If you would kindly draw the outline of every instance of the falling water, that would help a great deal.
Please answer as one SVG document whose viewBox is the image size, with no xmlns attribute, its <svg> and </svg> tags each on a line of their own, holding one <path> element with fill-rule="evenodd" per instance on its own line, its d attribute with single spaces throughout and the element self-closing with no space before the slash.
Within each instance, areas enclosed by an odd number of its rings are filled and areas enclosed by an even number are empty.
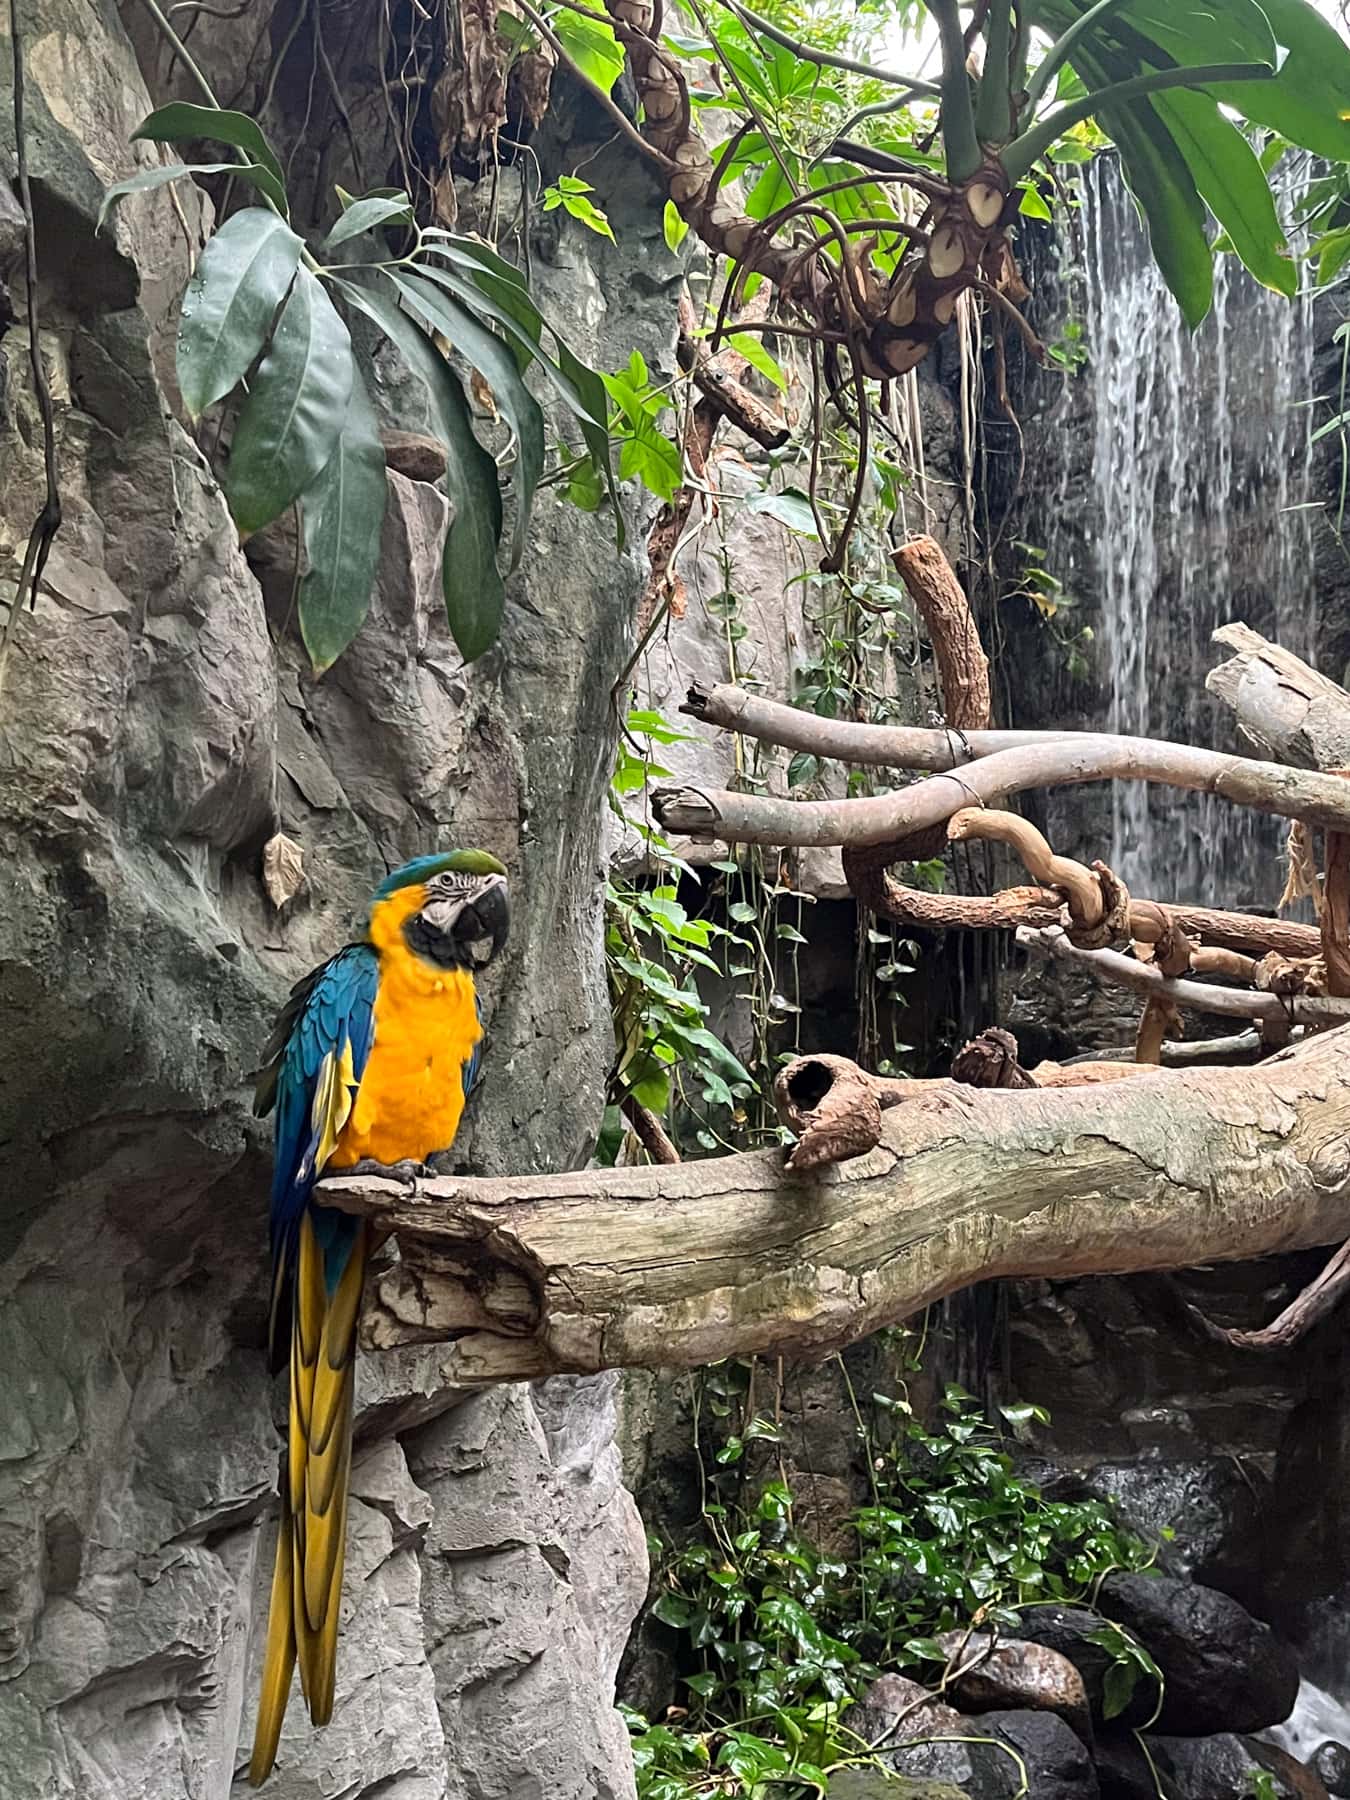
<svg viewBox="0 0 1350 1800">
<path fill-rule="evenodd" d="M 1230 255 L 1219 257 L 1212 315 L 1190 335 L 1149 254 L 1147 236 L 1113 158 L 1099 158 L 1084 171 L 1080 264 L 1067 285 L 1081 318 L 1088 362 L 1055 409 L 1077 434 L 1061 462 L 1060 490 L 1044 534 L 1048 566 L 1095 626 L 1098 671 L 1113 731 L 1237 749 L 1233 728 L 1204 693 L 1204 676 L 1216 658 L 1209 639 L 1217 624 L 1241 618 L 1304 656 L 1312 650 L 1315 610 L 1309 495 L 1313 336 L 1310 298 L 1288 301 L 1259 287 Z M 1224 905 L 1270 905 L 1279 893 L 1281 830 L 1269 821 L 1206 796 L 1118 781 L 1112 785 L 1110 860 L 1134 893 Z"/>
</svg>

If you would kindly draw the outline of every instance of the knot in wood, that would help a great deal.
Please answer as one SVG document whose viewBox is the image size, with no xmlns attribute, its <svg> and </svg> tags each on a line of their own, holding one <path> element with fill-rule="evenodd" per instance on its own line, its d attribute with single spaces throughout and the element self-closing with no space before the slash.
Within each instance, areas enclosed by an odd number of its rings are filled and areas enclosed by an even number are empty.
<svg viewBox="0 0 1350 1800">
<path fill-rule="evenodd" d="M 1092 868 L 1101 888 L 1103 915 L 1097 923 L 1089 925 L 1076 923 L 1071 917 L 1066 927 L 1066 934 L 1072 944 L 1081 949 L 1098 950 L 1128 939 L 1130 935 L 1130 896 L 1125 884 L 1106 864 L 1098 860 L 1093 863 Z"/>
</svg>

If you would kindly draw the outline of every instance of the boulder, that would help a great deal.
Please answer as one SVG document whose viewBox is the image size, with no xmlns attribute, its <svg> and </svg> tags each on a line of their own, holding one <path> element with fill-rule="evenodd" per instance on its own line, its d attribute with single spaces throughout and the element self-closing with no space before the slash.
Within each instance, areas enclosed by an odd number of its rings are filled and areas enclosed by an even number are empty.
<svg viewBox="0 0 1350 1800">
<path fill-rule="evenodd" d="M 1000 1640 L 989 1634 L 952 1631 L 937 1640 L 949 1658 L 959 1659 L 955 1665 L 963 1672 L 948 1687 L 962 1709 L 975 1714 L 1008 1709 L 1044 1710 L 1061 1716 L 1090 1748 L 1094 1731 L 1083 1677 L 1068 1656 L 1040 1643 L 1017 1639 Z"/>
<path fill-rule="evenodd" d="M 1115 1660 L 1110 1650 L 1091 1640 L 1108 1623 L 1101 1615 L 1085 1607 L 1050 1605 L 1026 1609 L 1019 1627 L 1019 1637 L 1058 1653 L 1073 1665 L 1083 1683 L 1092 1721 L 1099 1731 L 1103 1726 L 1138 1726 L 1148 1722 L 1157 1701 L 1155 1682 L 1142 1675 L 1126 1708 L 1108 1721 L 1105 1711 L 1105 1685 L 1107 1672 Z"/>
<path fill-rule="evenodd" d="M 1294 1708 L 1300 1677 L 1293 1650 L 1234 1600 L 1216 1590 L 1172 1578 L 1138 1574 L 1116 1574 L 1103 1583 L 1099 1603 L 1103 1612 L 1127 1629 L 1148 1650 L 1162 1672 L 1165 1683 L 1158 1728 L 1173 1735 L 1207 1736 L 1223 1732 L 1253 1732 L 1282 1722 Z"/>
<path fill-rule="evenodd" d="M 1024 1710 L 991 1711 L 976 1717 L 964 1716 L 907 1678 L 890 1673 L 874 1682 L 863 1702 L 847 1715 L 847 1725 L 870 1743 L 879 1743 L 879 1757 L 891 1771 L 915 1782 L 947 1784 L 975 1800 L 1010 1800 L 1027 1791 L 1039 1800 L 1097 1800 L 1098 1789 L 1089 1752 L 1074 1731 L 1055 1713 Z M 848 1788 L 842 1791 L 863 1800 L 872 1790 Z M 832 1800 L 840 1790 L 837 1777 L 831 1784 Z"/>
<path fill-rule="evenodd" d="M 1147 1736 L 1148 1751 L 1168 1800 L 1253 1800 L 1255 1778 L 1262 1770 L 1270 1775 L 1276 1800 L 1328 1800 L 1328 1790 L 1313 1770 L 1272 1745 L 1235 1733 L 1203 1737 Z M 1158 1800 L 1159 1787 L 1145 1755 L 1133 1735 L 1115 1734 L 1099 1742 L 1096 1759 L 1101 1800 Z"/>
<path fill-rule="evenodd" d="M 1350 1747 L 1333 1740 L 1328 1740 L 1320 1745 L 1309 1760 L 1309 1766 L 1319 1777 L 1330 1794 L 1339 1798 L 1350 1796 Z"/>
</svg>

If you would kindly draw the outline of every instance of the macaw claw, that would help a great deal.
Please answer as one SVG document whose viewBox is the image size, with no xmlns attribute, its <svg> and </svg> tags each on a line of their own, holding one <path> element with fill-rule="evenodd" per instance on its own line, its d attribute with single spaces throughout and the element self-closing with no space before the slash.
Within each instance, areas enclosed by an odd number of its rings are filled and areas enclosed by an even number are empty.
<svg viewBox="0 0 1350 1800">
<path fill-rule="evenodd" d="M 391 1164 L 384 1164 L 372 1159 L 362 1159 L 341 1172 L 346 1175 L 379 1177 L 397 1179 L 411 1186 L 419 1179 L 431 1177 L 436 1173 L 429 1166 L 414 1159 L 403 1159 Z"/>
</svg>

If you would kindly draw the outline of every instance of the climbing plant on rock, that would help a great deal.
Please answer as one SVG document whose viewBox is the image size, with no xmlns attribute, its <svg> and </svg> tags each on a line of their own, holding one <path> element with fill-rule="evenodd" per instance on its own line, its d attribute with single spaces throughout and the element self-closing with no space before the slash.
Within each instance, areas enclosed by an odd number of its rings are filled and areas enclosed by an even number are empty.
<svg viewBox="0 0 1350 1800">
<path fill-rule="evenodd" d="M 428 389 L 432 421 L 446 453 L 446 488 L 453 507 L 442 554 L 442 582 L 449 624 L 466 661 L 482 655 L 497 639 L 504 601 L 501 549 L 504 513 L 500 465 L 475 433 L 469 396 L 447 350 L 452 348 L 489 390 L 511 434 L 514 520 L 506 561 L 508 572 L 520 563 L 545 459 L 545 415 L 522 376 L 536 368 L 576 420 L 595 483 L 613 483 L 605 385 L 541 316 L 522 273 L 477 238 L 419 226 L 408 195 L 386 189 L 356 198 L 338 189 L 342 214 L 313 253 L 291 225 L 283 168 L 256 121 L 236 111 L 178 102 L 151 113 L 134 135 L 161 144 L 220 142 L 235 150 L 236 162 L 151 167 L 109 189 L 102 216 L 127 195 L 187 177 L 228 174 L 253 187 L 261 203 L 233 213 L 211 235 L 183 298 L 176 366 L 183 402 L 193 420 L 234 393 L 241 395 L 224 474 L 224 491 L 242 535 L 250 536 L 298 504 L 308 567 L 298 589 L 298 625 L 316 672 L 329 667 L 356 634 L 370 604 L 387 496 L 385 458 L 374 409 L 343 314 L 363 316 L 399 353 Z M 358 240 L 399 232 L 407 249 L 358 262 Z"/>
</svg>

